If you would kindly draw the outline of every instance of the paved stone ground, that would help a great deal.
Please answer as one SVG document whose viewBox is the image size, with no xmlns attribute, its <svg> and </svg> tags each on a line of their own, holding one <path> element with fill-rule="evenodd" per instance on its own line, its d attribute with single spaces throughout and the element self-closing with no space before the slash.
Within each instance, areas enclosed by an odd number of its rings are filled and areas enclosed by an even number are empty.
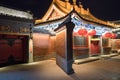
<svg viewBox="0 0 120 80">
<path fill-rule="evenodd" d="M 37 62 L 36 62 L 29 64 L 23 64 L 11 66 L 0 68 L 0 80 L 120 80 L 120 56 L 116 56 L 118 57 L 114 57 L 110 59 L 103 59 L 91 62 L 80 64 L 79 65 L 73 64 L 73 67 L 75 71 L 75 73 L 71 75 L 68 75 L 63 71 L 56 65 L 55 60 L 48 60 Z"/>
<path fill-rule="evenodd" d="M 116 56 L 118 57 L 114 57 L 111 59 L 104 59 L 93 62 L 91 62 L 83 64 L 79 64 L 78 66 L 76 65 L 74 65 L 74 68 L 76 73 L 74 74 L 73 75 L 73 76 L 77 76 L 78 79 L 75 80 L 120 80 L 120 56 Z"/>
</svg>

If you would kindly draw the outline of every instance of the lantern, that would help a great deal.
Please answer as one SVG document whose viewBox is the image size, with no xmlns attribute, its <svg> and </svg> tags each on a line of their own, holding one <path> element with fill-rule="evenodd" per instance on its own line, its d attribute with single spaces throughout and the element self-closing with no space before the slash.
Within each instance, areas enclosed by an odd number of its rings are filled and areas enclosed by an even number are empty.
<svg viewBox="0 0 120 80">
<path fill-rule="evenodd" d="M 112 34 L 110 32 L 106 31 L 105 34 L 104 32 L 102 36 L 106 38 L 111 38 Z"/>
<path fill-rule="evenodd" d="M 96 30 L 92 29 L 88 31 L 88 35 L 92 36 L 96 34 Z"/>
<path fill-rule="evenodd" d="M 87 30 L 85 28 L 81 28 L 78 30 L 78 34 L 83 36 L 84 35 L 88 34 L 87 33 Z"/>
<path fill-rule="evenodd" d="M 111 38 L 116 38 L 118 36 L 116 34 L 112 33 L 111 36 Z"/>
</svg>

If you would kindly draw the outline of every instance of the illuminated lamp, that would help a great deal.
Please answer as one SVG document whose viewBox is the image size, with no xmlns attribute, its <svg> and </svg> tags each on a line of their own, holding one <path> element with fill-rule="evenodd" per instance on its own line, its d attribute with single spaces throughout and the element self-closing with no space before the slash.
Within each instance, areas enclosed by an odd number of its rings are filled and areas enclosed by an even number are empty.
<svg viewBox="0 0 120 80">
<path fill-rule="evenodd" d="M 101 35 L 105 38 L 111 38 L 112 34 L 109 32 L 107 31 Z"/>
<path fill-rule="evenodd" d="M 83 36 L 84 35 L 88 34 L 87 33 L 87 30 L 85 28 L 81 28 L 78 30 L 78 34 Z"/>
<path fill-rule="evenodd" d="M 113 39 L 117 37 L 117 35 L 113 33 L 111 33 L 111 38 L 113 38 Z"/>
<path fill-rule="evenodd" d="M 88 31 L 88 35 L 92 36 L 95 35 L 96 35 L 96 30 L 92 29 Z"/>
</svg>

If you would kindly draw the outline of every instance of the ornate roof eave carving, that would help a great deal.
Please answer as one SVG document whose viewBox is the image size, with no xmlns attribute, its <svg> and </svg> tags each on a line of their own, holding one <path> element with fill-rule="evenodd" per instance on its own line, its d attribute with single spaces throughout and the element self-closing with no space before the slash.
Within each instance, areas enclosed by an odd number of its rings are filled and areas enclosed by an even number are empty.
<svg viewBox="0 0 120 80">
<path fill-rule="evenodd" d="M 73 5 L 68 2 L 69 0 L 66 2 L 59 0 L 53 0 L 47 12 L 42 19 L 36 20 L 36 24 L 43 23 L 41 22 L 46 22 L 48 16 L 49 16 L 52 9 L 52 7 L 54 7 L 64 14 L 61 18 L 68 14 L 72 11 L 75 10 L 78 14 L 79 12 L 79 14 L 83 19 L 88 21 L 93 22 L 100 24 L 102 24 L 108 26 L 115 27 L 115 24 L 108 21 L 104 21 L 97 18 L 90 13 L 89 9 L 85 10 L 81 4 L 78 6 L 75 4 L 73 4 Z M 57 19 L 59 19 L 58 17 Z"/>
<path fill-rule="evenodd" d="M 35 27 L 41 25 L 51 24 L 52 23 L 61 21 L 64 22 L 64 20 L 68 18 L 68 15 L 70 15 L 73 11 L 70 12 L 70 13 L 64 16 L 60 18 L 54 19 L 56 20 L 51 20 L 43 22 L 36 24 L 35 23 Z"/>
<path fill-rule="evenodd" d="M 52 10 L 51 9 L 47 11 L 47 13 L 43 17 L 42 19 L 39 19 L 35 21 L 35 24 L 40 24 L 40 23 L 49 22 L 49 21 L 53 21 L 61 18 L 67 15 L 68 14 L 62 11 L 61 11 L 63 15 L 62 17 L 59 17 L 53 20 L 47 20 L 50 14 L 50 12 L 52 12 Z M 50 11 L 51 10 L 51 11 Z"/>
<path fill-rule="evenodd" d="M 100 25 L 112 28 L 114 28 L 114 26 L 108 25 L 101 23 L 99 23 L 91 19 L 91 20 L 86 17 L 85 17 L 81 14 L 74 10 L 71 12 L 73 13 L 79 17 L 82 21 L 92 23 L 90 24 Z"/>
<path fill-rule="evenodd" d="M 87 20 L 97 23 L 102 24 L 107 26 L 116 27 L 115 24 L 108 21 L 104 21 L 99 19 L 94 16 L 89 12 L 89 15 L 87 15 L 91 18 L 86 17 L 83 15 L 80 16 Z"/>
<path fill-rule="evenodd" d="M 46 21 L 52 10 L 52 8 L 59 9 L 60 11 L 63 15 L 63 17 L 68 14 L 73 10 L 73 7 L 71 5 L 69 11 L 67 8 L 66 10 L 65 3 L 59 0 L 53 0 L 48 10 L 44 16 L 40 19 L 36 20 L 35 24 L 38 24 Z M 62 5 L 61 6 L 61 4 L 62 4 Z"/>
<path fill-rule="evenodd" d="M 66 7 L 66 3 L 59 0 L 56 0 L 55 5 L 62 11 L 66 14 L 70 13 L 73 9 L 73 4 L 72 6 L 69 2 L 67 5 L 69 6 L 67 6 Z"/>
<path fill-rule="evenodd" d="M 101 23 L 99 23 L 95 21 L 88 19 L 76 11 L 74 10 L 73 10 L 65 16 L 57 19 L 55 20 L 46 21 L 38 24 L 36 24 L 36 27 L 40 25 L 45 25 L 51 23 L 58 22 L 59 21 L 63 21 L 64 23 L 64 20 L 68 18 L 68 16 L 74 13 L 81 19 L 84 21 L 91 22 L 89 23 L 101 25 L 108 27 L 115 28 L 112 26 Z"/>
<path fill-rule="evenodd" d="M 69 10 L 65 9 L 67 8 L 62 7 L 59 5 L 55 4 L 56 6 L 57 7 L 63 12 L 66 14 L 71 13 L 69 12 L 73 9 Z"/>
</svg>

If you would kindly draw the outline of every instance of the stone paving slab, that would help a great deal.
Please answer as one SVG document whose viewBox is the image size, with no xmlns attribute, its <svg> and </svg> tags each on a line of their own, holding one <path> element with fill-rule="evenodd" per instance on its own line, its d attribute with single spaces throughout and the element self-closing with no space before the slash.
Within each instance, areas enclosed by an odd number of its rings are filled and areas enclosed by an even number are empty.
<svg viewBox="0 0 120 80">
<path fill-rule="evenodd" d="M 75 71 L 75 73 L 71 75 L 67 75 L 62 69 L 57 66 L 55 60 L 48 60 L 36 62 L 28 64 L 22 64 L 11 66 L 0 68 L 0 80 L 120 80 L 120 56 L 117 56 L 113 57 L 109 59 L 102 59 L 91 62 L 86 63 L 77 65 L 75 64 L 73 64 L 73 68 Z"/>
</svg>

